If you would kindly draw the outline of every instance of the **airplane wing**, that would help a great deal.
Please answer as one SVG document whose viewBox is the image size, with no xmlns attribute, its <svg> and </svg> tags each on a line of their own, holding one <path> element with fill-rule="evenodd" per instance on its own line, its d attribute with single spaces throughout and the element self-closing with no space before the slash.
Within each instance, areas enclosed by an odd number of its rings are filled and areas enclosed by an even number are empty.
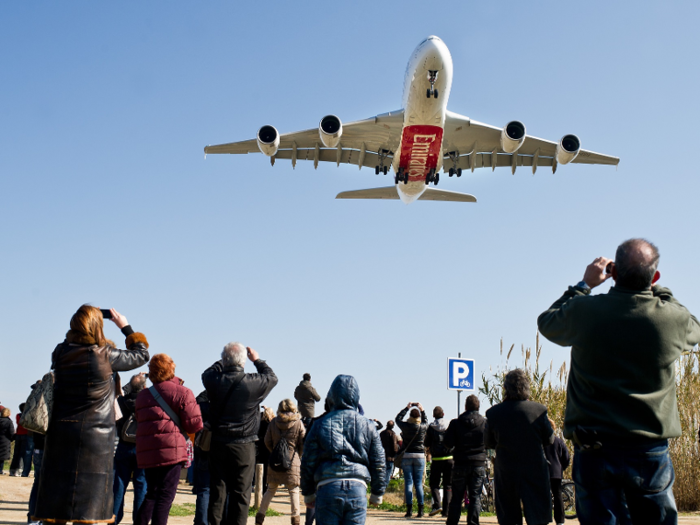
<svg viewBox="0 0 700 525">
<path fill-rule="evenodd" d="M 389 166 L 394 153 L 399 147 L 403 122 L 403 109 L 383 114 L 367 119 L 343 124 L 341 140 L 338 148 L 326 148 L 320 140 L 318 128 L 280 135 L 280 143 L 277 153 L 271 157 L 272 164 L 277 159 L 291 160 L 294 167 L 297 160 L 313 160 L 316 168 L 319 162 L 329 162 L 353 164 L 362 167 L 374 167 L 380 164 L 380 152 L 386 159 L 384 165 Z M 205 154 L 243 154 L 260 152 L 256 139 L 204 147 Z"/>
<path fill-rule="evenodd" d="M 453 167 L 465 169 L 505 167 L 511 167 L 513 174 L 518 166 L 531 166 L 534 174 L 538 166 L 549 166 L 556 170 L 555 154 L 558 143 L 527 135 L 524 142 L 515 154 L 506 153 L 500 148 L 501 128 L 471 120 L 467 117 L 447 111 L 443 143 L 443 151 L 456 153 L 456 165 L 447 155 L 444 160 L 444 172 Z M 618 165 L 619 158 L 581 149 L 572 163 Z"/>
</svg>

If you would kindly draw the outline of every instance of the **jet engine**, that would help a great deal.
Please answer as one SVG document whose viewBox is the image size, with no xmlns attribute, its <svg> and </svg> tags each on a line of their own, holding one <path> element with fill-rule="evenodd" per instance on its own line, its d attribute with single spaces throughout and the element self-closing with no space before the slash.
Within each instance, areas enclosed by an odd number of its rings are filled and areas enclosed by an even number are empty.
<svg viewBox="0 0 700 525">
<path fill-rule="evenodd" d="M 342 133 L 342 124 L 339 118 L 334 115 L 327 115 L 320 120 L 319 127 L 319 131 L 320 139 L 324 146 L 328 148 L 334 148 L 338 146 Z"/>
<path fill-rule="evenodd" d="M 505 153 L 515 153 L 522 145 L 526 136 L 526 130 L 525 125 L 518 121 L 510 121 L 503 129 L 501 135 L 501 147 Z"/>
<path fill-rule="evenodd" d="M 578 137 L 572 134 L 564 136 L 557 145 L 555 157 L 558 163 L 564 165 L 574 160 L 580 151 L 580 141 Z"/>
<path fill-rule="evenodd" d="M 279 147 L 280 141 L 280 137 L 278 132 L 274 126 L 266 125 L 260 128 L 257 134 L 257 141 L 260 151 L 267 156 L 271 157 L 275 155 Z"/>
</svg>

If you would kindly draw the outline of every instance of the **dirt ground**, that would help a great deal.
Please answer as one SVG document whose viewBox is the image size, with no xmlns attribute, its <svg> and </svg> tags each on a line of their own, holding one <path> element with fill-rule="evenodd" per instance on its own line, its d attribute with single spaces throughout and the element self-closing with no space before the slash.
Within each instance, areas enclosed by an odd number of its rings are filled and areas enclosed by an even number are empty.
<svg viewBox="0 0 700 525">
<path fill-rule="evenodd" d="M 7 474 L 0 476 L 0 525 L 23 525 L 27 523 L 27 506 L 33 478 L 9 477 Z M 373 525 L 391 524 L 397 525 L 401 522 L 420 522 L 440 524 L 444 523 L 444 518 L 437 516 L 432 518 L 426 517 L 421 519 L 413 518 L 409 520 L 405 519 L 402 514 L 373 510 L 368 510 L 366 524 Z M 290 525 L 290 505 L 287 493 L 283 489 L 273 500 L 271 507 L 284 515 L 283 516 L 266 518 L 265 525 Z M 196 498 L 191 492 L 191 486 L 181 483 L 175 500 L 175 504 L 190 503 L 195 503 Z M 129 490 L 126 497 L 125 514 L 123 523 L 128 524 L 132 523 L 132 517 L 130 511 L 133 498 L 133 491 Z M 680 516 L 679 523 L 685 525 L 700 525 L 700 515 Z M 192 525 L 194 516 L 185 517 L 171 517 L 168 522 L 173 525 Z M 482 517 L 480 523 L 494 524 L 498 522 L 495 517 Z M 578 520 L 568 520 L 567 525 L 573 525 L 578 524 Z M 254 517 L 248 519 L 248 525 L 254 525 Z M 463 516 L 462 523 L 467 520 Z"/>
</svg>

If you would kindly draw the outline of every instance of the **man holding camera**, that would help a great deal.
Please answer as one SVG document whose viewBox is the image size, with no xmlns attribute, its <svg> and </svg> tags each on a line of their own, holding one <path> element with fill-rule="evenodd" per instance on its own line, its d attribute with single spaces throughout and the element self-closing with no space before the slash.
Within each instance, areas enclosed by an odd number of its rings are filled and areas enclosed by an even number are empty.
<svg viewBox="0 0 700 525">
<path fill-rule="evenodd" d="M 659 253 L 655 245 L 643 239 L 631 239 L 619 245 L 614 261 L 600 256 L 587 267 L 582 281 L 568 289 L 563 296 L 537 319 L 542 334 L 556 344 L 572 347 L 563 436 L 575 442 L 573 475 L 576 486 L 578 516 L 581 524 L 644 523 L 677 523 L 677 512 L 672 490 L 675 475 L 668 449 L 668 439 L 681 435 L 675 387 L 675 362 L 683 352 L 691 350 L 700 340 L 700 322 L 674 298 L 670 290 L 657 285 Z M 591 296 L 591 290 L 612 277 L 615 283 L 608 293 Z"/>
<path fill-rule="evenodd" d="M 209 525 L 243 525 L 247 523 L 251 491 L 255 467 L 256 445 L 260 423 L 260 405 L 277 383 L 278 379 L 272 369 L 261 359 L 256 351 L 237 342 L 226 344 L 221 355 L 222 359 L 215 363 L 202 374 L 202 381 L 206 389 L 210 405 L 210 419 L 212 438 L 209 454 L 210 474 L 210 496 L 208 512 Z M 247 357 L 257 369 L 257 373 L 245 374 L 244 367 Z M 224 521 L 224 509 L 228 493 L 228 507 Z"/>
</svg>

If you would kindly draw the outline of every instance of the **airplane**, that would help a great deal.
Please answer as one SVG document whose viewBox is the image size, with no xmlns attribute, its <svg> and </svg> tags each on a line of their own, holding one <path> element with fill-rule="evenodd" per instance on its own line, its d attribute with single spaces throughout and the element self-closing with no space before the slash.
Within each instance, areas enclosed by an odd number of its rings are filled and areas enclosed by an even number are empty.
<svg viewBox="0 0 700 525">
<path fill-rule="evenodd" d="M 519 121 L 511 121 L 501 128 L 482 123 L 446 110 L 452 84 L 453 64 L 449 49 L 438 36 L 430 36 L 419 44 L 412 54 L 405 73 L 403 100 L 403 109 L 381 114 L 371 118 L 345 124 L 335 115 L 323 116 L 317 128 L 280 135 L 275 127 L 266 124 L 260 128 L 255 139 L 204 147 L 204 154 L 243 154 L 260 152 L 269 157 L 272 165 L 279 159 L 290 160 L 293 168 L 299 160 L 313 161 L 315 169 L 321 161 L 356 165 L 361 169 L 374 167 L 375 174 L 387 174 L 390 167 L 394 174 L 394 186 L 342 192 L 337 195 L 338 199 L 400 199 L 407 204 L 419 200 L 476 202 L 474 195 L 437 189 L 441 172 L 460 177 L 465 169 L 510 167 L 513 175 L 518 167 L 531 167 L 533 175 L 540 166 L 551 167 L 553 172 L 561 165 L 572 163 L 618 165 L 619 158 L 583 150 L 579 138 L 572 134 L 564 135 L 558 143 L 527 135 L 525 125 Z"/>
</svg>

